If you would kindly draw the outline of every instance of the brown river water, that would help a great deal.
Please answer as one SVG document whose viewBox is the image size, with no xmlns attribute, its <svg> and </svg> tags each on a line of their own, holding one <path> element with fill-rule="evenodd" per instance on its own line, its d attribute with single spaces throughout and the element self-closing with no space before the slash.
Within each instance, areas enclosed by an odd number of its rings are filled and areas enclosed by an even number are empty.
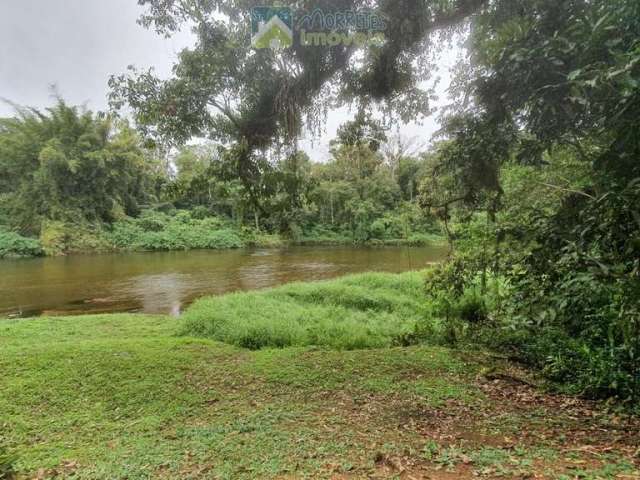
<svg viewBox="0 0 640 480">
<path fill-rule="evenodd" d="M 289 282 L 328 279 L 351 273 L 370 271 L 399 272 L 420 269 L 443 258 L 447 249 L 439 246 L 417 247 L 290 247 L 279 249 L 246 249 L 242 250 L 130 253 L 102 255 L 83 255 L 15 260 L 0 260 L 0 316 L 23 317 L 30 316 L 114 312 L 140 312 L 178 315 L 195 299 L 202 296 L 242 290 L 251 290 L 275 286 Z"/>
</svg>

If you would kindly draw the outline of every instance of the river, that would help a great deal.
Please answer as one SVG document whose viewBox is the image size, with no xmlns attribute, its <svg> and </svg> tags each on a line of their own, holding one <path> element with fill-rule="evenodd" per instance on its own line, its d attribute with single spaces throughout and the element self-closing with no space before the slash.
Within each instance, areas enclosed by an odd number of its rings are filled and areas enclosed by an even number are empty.
<svg viewBox="0 0 640 480">
<path fill-rule="evenodd" d="M 307 281 L 334 278 L 345 274 L 369 271 L 399 272 L 418 269 L 444 258 L 446 248 L 432 246 L 419 248 L 399 247 L 292 247 L 277 249 L 247 249 L 241 250 L 129 253 L 102 255 L 82 255 L 14 260 L 0 260 L 0 316 L 24 317 L 29 316 L 116 312 L 138 312 L 179 315 L 194 299 L 206 295 L 270 287 L 293 281 Z"/>
</svg>

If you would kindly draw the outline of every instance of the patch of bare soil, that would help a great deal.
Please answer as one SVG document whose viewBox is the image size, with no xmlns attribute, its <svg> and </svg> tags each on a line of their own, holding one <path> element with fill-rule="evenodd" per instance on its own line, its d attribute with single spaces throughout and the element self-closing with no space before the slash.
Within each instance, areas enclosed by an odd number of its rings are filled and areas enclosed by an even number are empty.
<svg viewBox="0 0 640 480">
<path fill-rule="evenodd" d="M 344 409 L 353 415 L 353 420 L 366 425 L 376 416 L 390 416 L 390 410 L 395 411 L 398 430 L 416 432 L 422 437 L 428 451 L 391 455 L 378 454 L 374 459 L 375 468 L 365 473 L 340 474 L 332 478 L 386 478 L 443 480 L 489 478 L 520 479 L 601 479 L 640 480 L 640 419 L 612 412 L 603 404 L 568 396 L 545 393 L 523 377 L 509 374 L 478 376 L 476 386 L 484 395 L 484 399 L 470 402 L 451 400 L 437 407 L 416 404 L 394 403 L 394 399 L 371 398 L 363 405 Z"/>
</svg>

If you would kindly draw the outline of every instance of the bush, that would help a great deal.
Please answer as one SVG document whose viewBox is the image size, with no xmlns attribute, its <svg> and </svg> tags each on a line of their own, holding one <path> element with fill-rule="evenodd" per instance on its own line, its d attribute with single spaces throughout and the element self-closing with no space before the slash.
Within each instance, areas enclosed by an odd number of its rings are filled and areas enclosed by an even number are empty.
<svg viewBox="0 0 640 480">
<path fill-rule="evenodd" d="M 441 243 L 444 241 L 442 237 L 438 235 L 434 234 L 422 233 L 414 233 L 409 236 L 406 241 L 406 244 L 410 246 L 425 246 L 430 245 L 436 243 Z"/>
<path fill-rule="evenodd" d="M 280 235 L 263 233 L 250 229 L 243 229 L 243 236 L 244 240 L 248 246 L 262 248 L 278 248 L 286 245 L 286 243 Z"/>
<path fill-rule="evenodd" d="M 211 216 L 211 213 L 206 207 L 202 206 L 196 206 L 191 210 L 191 214 L 192 218 L 200 220 L 203 220 Z"/>
<path fill-rule="evenodd" d="M 625 351 L 613 349 L 608 346 L 597 346 L 591 341 L 578 337 L 570 337 L 564 329 L 556 327 L 511 326 L 504 324 L 499 328 L 486 329 L 480 337 L 485 345 L 514 357 L 527 364 L 540 370 L 542 374 L 555 384 L 555 388 L 565 393 L 597 398 L 608 398 L 614 395 L 626 400 L 632 393 L 630 387 L 638 380 L 633 378 L 633 368 L 625 360 Z"/>
<path fill-rule="evenodd" d="M 486 322 L 488 317 L 488 310 L 484 298 L 474 291 L 473 293 L 468 293 L 458 300 L 455 306 L 457 316 L 464 321 L 471 324 L 481 324 Z"/>
<path fill-rule="evenodd" d="M 344 232 L 339 232 L 320 226 L 315 226 L 315 227 L 305 230 L 301 238 L 296 242 L 302 245 L 336 245 L 353 244 L 354 242 L 353 238 L 350 233 Z"/>
<path fill-rule="evenodd" d="M 537 230 L 533 249 L 511 265 L 511 276 L 517 294 L 512 299 L 513 322 L 530 334 L 520 344 L 520 350 L 543 368 L 552 379 L 564 383 L 563 388 L 593 397 L 638 401 L 640 394 L 640 283 L 638 278 L 640 251 L 640 229 L 633 208 L 640 203 L 640 179 L 636 178 L 627 184 L 607 184 L 607 193 L 597 200 L 576 196 L 566 198 L 561 208 Z"/>
<path fill-rule="evenodd" d="M 193 232 L 192 236 L 189 240 L 189 244 L 190 248 L 210 249 L 218 249 L 241 248 L 245 246 L 244 242 L 240 237 L 237 232 L 229 229 L 224 230 L 210 231 L 206 230 L 198 232 Z"/>
<path fill-rule="evenodd" d="M 16 233 L 0 228 L 0 258 L 15 258 L 40 256 L 44 254 L 41 244 L 38 240 L 24 237 Z"/>
<path fill-rule="evenodd" d="M 146 211 L 137 219 L 128 219 L 114 223 L 108 237 L 116 248 L 135 250 L 166 251 L 176 250 L 241 248 L 247 245 L 238 232 L 225 222 L 215 217 L 195 218 L 188 211 L 180 211 L 172 215 L 154 211 Z"/>
<path fill-rule="evenodd" d="M 120 249 L 124 249 L 133 250 L 142 248 L 141 241 L 145 231 L 141 225 L 133 219 L 127 219 L 116 222 L 112 227 L 111 231 L 107 233 L 108 239 L 112 242 L 114 246 Z"/>
<path fill-rule="evenodd" d="M 43 249 L 46 255 L 53 256 L 63 255 L 71 253 L 105 252 L 113 250 L 112 243 L 105 237 L 104 233 L 100 227 L 87 225 L 71 224 L 58 221 L 48 221 L 43 223 L 41 231 L 40 240 Z"/>
<path fill-rule="evenodd" d="M 520 284 L 514 285 L 503 278 L 487 274 L 484 294 L 479 286 L 480 278 L 464 257 L 460 256 L 429 271 L 427 283 L 431 316 L 441 321 L 434 337 L 449 345 L 482 345 L 506 354 L 538 369 L 563 392 L 595 398 L 616 397 L 621 400 L 634 400 L 640 387 L 640 365 L 636 356 L 638 332 L 632 308 L 638 286 L 623 283 L 613 284 L 600 275 L 577 271 L 564 271 L 550 288 L 541 289 L 537 279 L 523 276 Z M 621 315 L 627 308 L 628 315 Z"/>
<path fill-rule="evenodd" d="M 509 285 L 503 277 L 498 277 L 488 271 L 483 274 L 475 273 L 472 260 L 459 255 L 449 261 L 431 268 L 427 273 L 425 287 L 429 301 L 429 312 L 431 317 L 439 319 L 437 336 L 442 343 L 451 346 L 462 344 L 468 345 L 479 344 L 485 345 L 496 337 L 495 329 L 497 316 L 502 313 L 504 303 L 512 293 Z"/>
<path fill-rule="evenodd" d="M 40 237 L 40 241 L 44 250 L 47 255 L 52 256 L 62 255 L 67 251 L 68 233 L 63 222 L 44 222 L 42 226 Z"/>
<path fill-rule="evenodd" d="M 159 232 L 164 230 L 169 221 L 170 217 L 163 213 L 152 211 L 144 211 L 138 219 L 137 224 L 143 231 L 152 232 Z"/>
<path fill-rule="evenodd" d="M 376 348 L 407 343 L 414 343 L 423 339 L 416 333 L 419 324 L 424 324 L 425 307 L 421 296 L 422 275 L 416 272 L 401 275 L 387 274 L 364 274 L 325 282 L 292 284 L 266 291 L 239 293 L 199 300 L 185 312 L 185 334 L 203 336 L 249 349 L 276 348 L 291 346 L 316 345 L 342 349 Z"/>
<path fill-rule="evenodd" d="M 370 234 L 373 238 L 378 239 L 383 239 L 387 237 L 387 228 L 388 226 L 384 219 L 378 219 L 371 223 L 370 228 Z"/>
</svg>

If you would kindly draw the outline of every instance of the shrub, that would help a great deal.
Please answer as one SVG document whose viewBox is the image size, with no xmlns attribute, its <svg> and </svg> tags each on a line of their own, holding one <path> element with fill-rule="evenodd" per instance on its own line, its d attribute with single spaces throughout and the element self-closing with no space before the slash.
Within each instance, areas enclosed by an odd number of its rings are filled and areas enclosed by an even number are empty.
<svg viewBox="0 0 640 480">
<path fill-rule="evenodd" d="M 406 244 L 410 246 L 425 246 L 436 243 L 442 243 L 444 239 L 440 236 L 435 234 L 423 233 L 413 233 L 406 239 Z"/>
<path fill-rule="evenodd" d="M 55 222 L 51 221 L 49 222 L 44 222 L 42 226 L 40 237 L 40 241 L 44 250 L 47 255 L 52 256 L 65 254 L 67 249 L 68 235 L 64 222 Z"/>
<path fill-rule="evenodd" d="M 233 229 L 225 222 L 215 217 L 195 218 L 189 212 L 179 211 L 174 216 L 155 211 L 146 211 L 137 219 L 125 219 L 114 224 L 108 237 L 115 246 L 122 249 L 137 250 L 163 251 L 197 249 L 213 249 L 242 248 L 247 244 L 238 232 Z"/>
<path fill-rule="evenodd" d="M 111 231 L 107 233 L 107 236 L 114 246 L 121 249 L 127 249 L 134 250 L 142 247 L 141 243 L 141 239 L 145 231 L 134 219 L 127 219 L 116 222 L 112 227 Z"/>
<path fill-rule="evenodd" d="M 207 208 L 203 206 L 196 206 L 191 210 L 191 214 L 192 218 L 200 220 L 203 220 L 209 217 L 211 214 Z"/>
<path fill-rule="evenodd" d="M 243 231 L 243 236 L 244 240 L 248 246 L 263 248 L 275 248 L 285 246 L 286 242 L 280 235 L 263 233 L 248 229 Z"/>
<path fill-rule="evenodd" d="M 304 231 L 302 236 L 296 243 L 303 245 L 335 245 L 350 244 L 354 243 L 351 233 L 345 232 L 339 232 L 320 226 L 316 226 Z"/>
<path fill-rule="evenodd" d="M 149 232 L 159 232 L 164 230 L 169 220 L 169 216 L 163 213 L 151 211 L 144 211 L 136 223 L 143 230 Z"/>
<path fill-rule="evenodd" d="M 622 275 L 615 284 L 598 272 L 566 271 L 555 278 L 550 274 L 542 278 L 547 282 L 553 277 L 554 284 L 544 284 L 538 279 L 524 276 L 510 281 L 487 273 L 485 289 L 480 288 L 481 278 L 462 256 L 429 271 L 426 289 L 430 299 L 429 307 L 431 316 L 442 320 L 436 335 L 444 344 L 456 345 L 460 343 L 482 345 L 507 354 L 537 368 L 562 391 L 597 398 L 616 398 L 633 401 L 640 390 L 640 364 L 637 360 L 638 316 L 634 306 L 638 287 L 637 283 L 625 283 Z M 563 263 L 555 267 L 556 271 L 571 266 L 573 261 Z"/>
<path fill-rule="evenodd" d="M 195 232 L 189 243 L 190 248 L 213 249 L 242 248 L 246 245 L 240 237 L 237 232 L 229 229 L 223 229 L 225 230 L 210 231 L 206 230 Z"/>
<path fill-rule="evenodd" d="M 113 246 L 100 227 L 87 225 L 73 224 L 57 221 L 48 221 L 43 223 L 41 231 L 40 240 L 45 253 L 50 256 L 64 255 L 70 253 L 95 252 L 103 252 L 113 250 Z"/>
<path fill-rule="evenodd" d="M 386 238 L 387 234 L 387 222 L 383 219 L 378 219 L 371 223 L 370 230 L 370 234 L 373 238 L 378 239 L 382 239 Z"/>
<path fill-rule="evenodd" d="M 535 243 L 531 251 L 511 264 L 511 276 L 516 292 L 512 299 L 513 323 L 530 334 L 520 343 L 520 350 L 543 369 L 551 378 L 565 384 L 562 388 L 600 398 L 616 397 L 636 402 L 640 395 L 640 285 L 638 278 L 640 251 L 638 220 L 632 209 L 640 203 L 640 179 L 636 178 L 627 184 L 607 184 L 607 193 L 595 200 L 579 196 L 569 196 L 559 211 L 552 216 L 536 231 Z"/>
<path fill-rule="evenodd" d="M 41 244 L 38 240 L 24 237 L 16 233 L 0 228 L 0 258 L 18 257 L 27 257 L 40 256 L 44 254 Z"/>
<path fill-rule="evenodd" d="M 470 293 L 466 292 L 457 302 L 456 309 L 457 316 L 464 321 L 471 324 L 480 324 L 486 322 L 488 315 L 488 310 L 484 298 L 474 291 Z"/>
<path fill-rule="evenodd" d="M 470 267 L 474 263 L 463 256 L 459 255 L 449 261 L 428 270 L 425 285 L 426 292 L 429 299 L 429 312 L 432 317 L 439 319 L 437 332 L 439 340 L 446 345 L 472 344 L 486 344 L 496 338 L 496 317 L 502 313 L 504 301 L 511 295 L 510 286 L 503 277 L 498 277 L 488 271 L 483 274 Z"/>
</svg>

